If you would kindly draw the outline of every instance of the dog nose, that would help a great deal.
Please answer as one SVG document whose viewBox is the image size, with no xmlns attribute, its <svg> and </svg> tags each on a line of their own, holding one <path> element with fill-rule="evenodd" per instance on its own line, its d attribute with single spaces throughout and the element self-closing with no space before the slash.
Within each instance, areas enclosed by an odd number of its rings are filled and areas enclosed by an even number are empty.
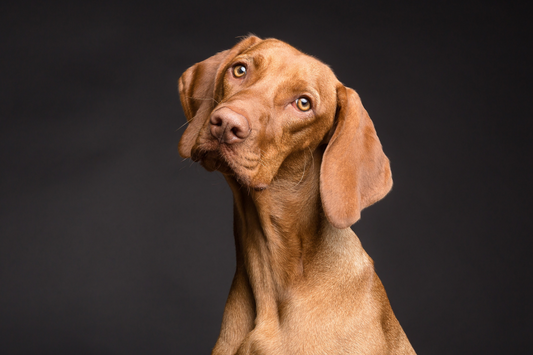
<svg viewBox="0 0 533 355">
<path fill-rule="evenodd" d="M 235 144 L 244 141 L 249 135 L 251 131 L 248 121 L 245 117 L 229 108 L 225 107 L 213 113 L 210 118 L 210 129 L 212 136 L 216 138 L 219 142 L 227 144 Z"/>
</svg>

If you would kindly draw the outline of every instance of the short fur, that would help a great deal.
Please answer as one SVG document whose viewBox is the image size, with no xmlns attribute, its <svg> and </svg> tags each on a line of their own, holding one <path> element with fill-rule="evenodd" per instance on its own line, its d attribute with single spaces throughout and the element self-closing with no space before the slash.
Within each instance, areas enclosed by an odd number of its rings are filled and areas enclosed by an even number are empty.
<svg viewBox="0 0 533 355">
<path fill-rule="evenodd" d="M 392 311 L 384 289 L 374 269 L 372 260 L 363 249 L 359 240 L 349 227 L 359 219 L 361 210 L 384 197 L 391 190 L 392 180 L 389 162 L 383 151 L 373 125 L 356 92 L 340 83 L 328 66 L 276 39 L 263 40 L 251 35 L 233 47 L 192 66 L 179 78 L 179 89 L 182 105 L 189 124 L 179 143 L 179 154 L 199 162 L 210 171 L 217 170 L 223 173 L 234 194 L 234 225 L 237 261 L 236 271 L 225 308 L 220 335 L 212 355 L 249 354 L 263 355 L 374 354 L 416 354 Z M 295 103 L 303 96 L 311 102 L 311 110 L 301 111 Z M 239 78 L 233 73 L 236 66 L 245 66 L 246 74 Z"/>
</svg>

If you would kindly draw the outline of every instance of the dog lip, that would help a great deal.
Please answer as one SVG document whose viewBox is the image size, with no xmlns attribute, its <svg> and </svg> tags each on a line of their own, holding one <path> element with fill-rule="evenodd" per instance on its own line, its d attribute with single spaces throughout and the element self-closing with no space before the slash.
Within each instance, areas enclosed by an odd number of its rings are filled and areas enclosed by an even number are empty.
<svg viewBox="0 0 533 355">
<path fill-rule="evenodd" d="M 205 152 L 201 152 L 196 150 L 193 150 L 191 153 L 191 160 L 193 160 L 195 162 L 200 162 L 205 156 L 206 155 Z"/>
<path fill-rule="evenodd" d="M 209 171 L 217 170 L 222 173 L 234 176 L 241 185 L 246 186 L 255 191 L 260 192 L 268 188 L 268 184 L 264 183 L 253 183 L 254 170 L 260 165 L 261 158 L 253 159 L 249 157 L 237 158 L 239 152 L 235 152 L 235 147 L 213 139 L 209 139 L 193 147 L 191 157 L 193 161 L 198 162 Z"/>
<path fill-rule="evenodd" d="M 266 189 L 267 189 L 268 185 L 263 183 L 261 183 L 255 186 L 253 186 L 253 189 L 256 191 L 262 191 Z"/>
</svg>

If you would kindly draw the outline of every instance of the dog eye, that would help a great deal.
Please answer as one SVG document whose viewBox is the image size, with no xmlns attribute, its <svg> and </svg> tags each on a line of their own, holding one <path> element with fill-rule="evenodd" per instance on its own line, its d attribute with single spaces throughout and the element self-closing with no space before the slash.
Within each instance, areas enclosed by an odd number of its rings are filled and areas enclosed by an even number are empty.
<svg viewBox="0 0 533 355">
<path fill-rule="evenodd" d="M 233 69 L 233 73 L 234 77 L 239 78 L 243 77 L 246 74 L 247 70 L 245 66 L 243 65 L 236 65 Z"/>
<path fill-rule="evenodd" d="M 299 110 L 304 111 L 304 112 L 309 110 L 311 107 L 311 101 L 304 97 L 301 97 L 296 100 L 296 104 Z"/>
</svg>

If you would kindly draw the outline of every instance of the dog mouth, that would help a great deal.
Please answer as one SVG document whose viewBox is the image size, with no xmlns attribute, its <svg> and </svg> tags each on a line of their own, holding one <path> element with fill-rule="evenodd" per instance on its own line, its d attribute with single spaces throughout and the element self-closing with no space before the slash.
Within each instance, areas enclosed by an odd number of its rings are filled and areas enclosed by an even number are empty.
<svg viewBox="0 0 533 355">
<path fill-rule="evenodd" d="M 269 187 L 267 183 L 258 180 L 260 168 L 264 166 L 260 154 L 257 154 L 248 149 L 236 149 L 218 141 L 211 141 L 194 148 L 191 153 L 191 160 L 198 162 L 208 171 L 218 171 L 225 175 L 231 176 L 235 178 L 240 185 L 251 188 L 256 191 L 262 191 Z"/>
</svg>

